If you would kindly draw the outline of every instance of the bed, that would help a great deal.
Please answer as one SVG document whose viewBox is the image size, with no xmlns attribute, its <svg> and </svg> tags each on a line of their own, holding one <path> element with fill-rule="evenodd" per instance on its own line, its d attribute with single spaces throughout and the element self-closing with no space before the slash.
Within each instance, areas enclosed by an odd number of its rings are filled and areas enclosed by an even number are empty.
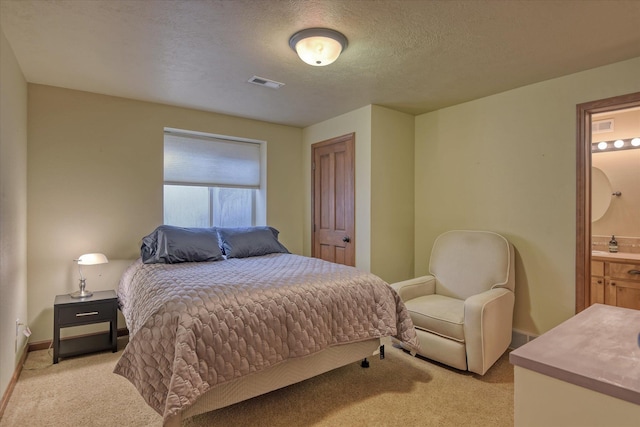
<svg viewBox="0 0 640 427">
<path fill-rule="evenodd" d="M 262 238 L 256 238 L 256 228 L 229 233 L 214 230 L 206 239 L 219 238 L 215 241 L 222 255 L 205 253 L 190 239 L 187 252 L 198 257 L 184 256 L 184 247 L 159 238 L 151 239 L 152 250 L 143 246 L 142 255 L 123 274 L 118 290 L 119 303 L 129 330 L 129 341 L 114 370 L 132 383 L 148 404 L 161 415 L 165 426 L 179 425 L 183 419 L 229 405 L 286 386 L 372 355 L 377 351 L 382 337 L 392 336 L 409 347 L 417 348 L 418 344 L 410 317 L 396 292 L 377 276 L 350 267 L 292 254 L 277 242 L 277 231 L 261 227 Z M 176 254 L 179 259 L 172 262 L 148 262 L 160 252 Z"/>
</svg>

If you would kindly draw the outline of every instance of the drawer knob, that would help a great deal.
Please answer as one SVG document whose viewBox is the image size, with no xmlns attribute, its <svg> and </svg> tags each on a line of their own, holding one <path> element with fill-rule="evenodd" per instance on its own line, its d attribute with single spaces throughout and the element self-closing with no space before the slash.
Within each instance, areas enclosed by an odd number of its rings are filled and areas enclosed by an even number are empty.
<svg viewBox="0 0 640 427">
<path fill-rule="evenodd" d="M 628 274 L 635 275 L 640 275 L 640 270 L 634 269 L 628 271 Z"/>
<path fill-rule="evenodd" d="M 78 313 L 77 312 L 76 317 L 80 317 L 89 316 L 98 315 L 99 313 L 98 311 L 94 311 L 92 312 Z"/>
</svg>

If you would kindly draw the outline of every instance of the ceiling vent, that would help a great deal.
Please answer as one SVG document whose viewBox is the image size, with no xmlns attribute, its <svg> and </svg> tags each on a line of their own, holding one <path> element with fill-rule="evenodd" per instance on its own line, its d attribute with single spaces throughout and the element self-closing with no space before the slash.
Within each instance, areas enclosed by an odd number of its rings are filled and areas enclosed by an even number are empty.
<svg viewBox="0 0 640 427">
<path fill-rule="evenodd" d="M 250 83 L 255 84 L 261 86 L 268 87 L 274 89 L 278 89 L 286 84 L 257 76 L 254 76 L 247 81 Z"/>
<path fill-rule="evenodd" d="M 606 120 L 594 121 L 592 123 L 592 133 L 595 134 L 606 133 L 615 131 L 614 130 L 614 119 L 604 119 Z"/>
</svg>

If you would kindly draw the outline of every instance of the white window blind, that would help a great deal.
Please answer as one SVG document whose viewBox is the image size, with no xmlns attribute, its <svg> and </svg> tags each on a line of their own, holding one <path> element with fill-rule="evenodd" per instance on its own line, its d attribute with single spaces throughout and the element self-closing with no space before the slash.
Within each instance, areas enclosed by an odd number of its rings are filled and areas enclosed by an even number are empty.
<svg viewBox="0 0 640 427">
<path fill-rule="evenodd" d="M 197 135 L 179 134 L 171 132 L 165 132 L 164 141 L 164 184 L 200 186 L 212 186 L 250 188 L 256 189 L 260 187 L 260 144 L 256 143 L 235 141 Z"/>
</svg>

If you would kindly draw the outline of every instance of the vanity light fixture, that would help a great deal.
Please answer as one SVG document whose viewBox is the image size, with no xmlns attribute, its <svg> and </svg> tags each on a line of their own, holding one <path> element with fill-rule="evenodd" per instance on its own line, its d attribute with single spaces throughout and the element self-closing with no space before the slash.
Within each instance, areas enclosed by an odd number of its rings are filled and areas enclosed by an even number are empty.
<svg viewBox="0 0 640 427">
<path fill-rule="evenodd" d="M 347 39 L 341 32 L 326 28 L 309 28 L 297 32 L 290 37 L 289 42 L 289 46 L 297 53 L 301 60 L 310 65 L 315 66 L 325 66 L 334 62 L 348 45 Z"/>
<path fill-rule="evenodd" d="M 635 138 L 619 139 L 610 142 L 606 141 L 602 141 L 597 143 L 592 143 L 592 153 L 598 152 L 615 151 L 640 148 L 640 137 L 633 137 Z"/>
</svg>

